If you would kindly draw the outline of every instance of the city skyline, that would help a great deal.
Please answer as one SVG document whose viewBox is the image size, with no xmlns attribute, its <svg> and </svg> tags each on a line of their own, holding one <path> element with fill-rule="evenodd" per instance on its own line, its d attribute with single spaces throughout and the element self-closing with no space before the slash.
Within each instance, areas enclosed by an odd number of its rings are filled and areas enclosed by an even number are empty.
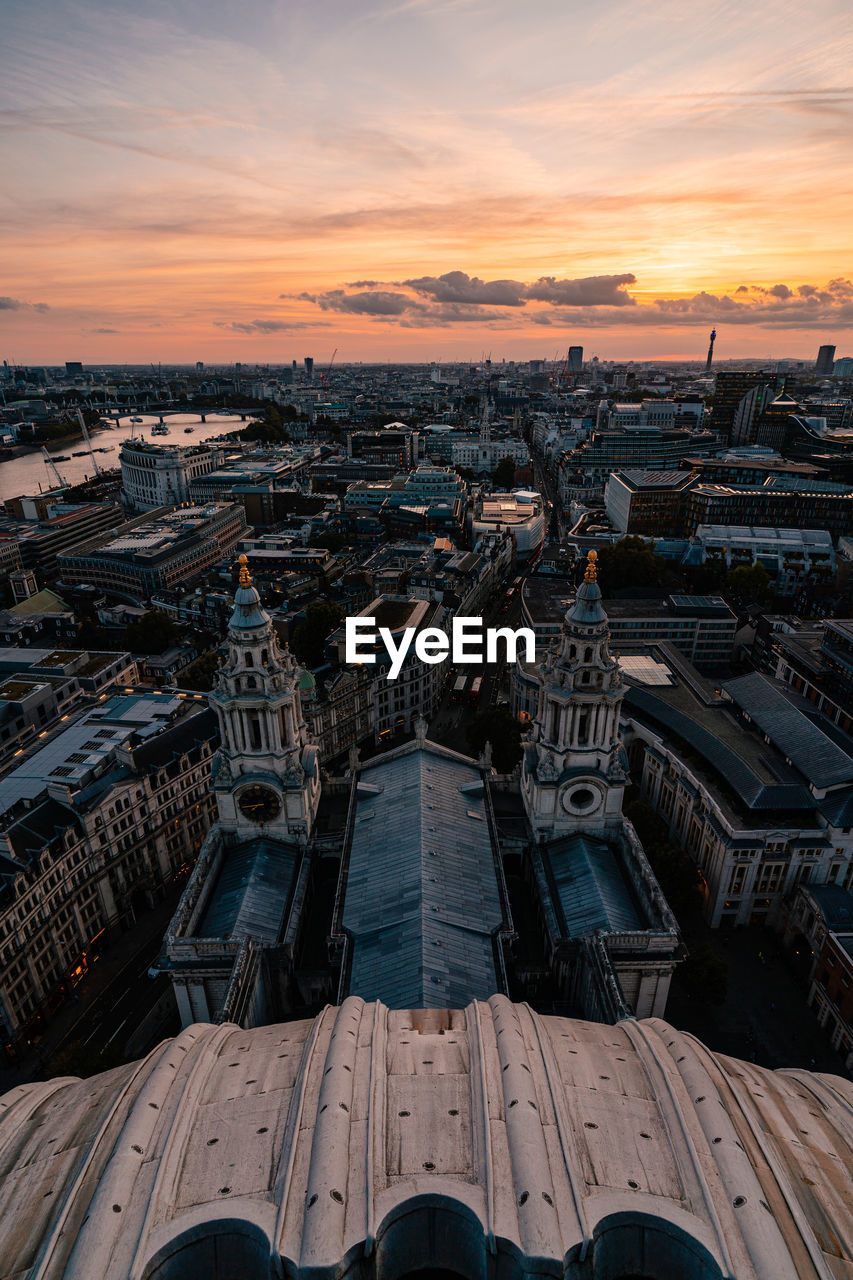
<svg viewBox="0 0 853 1280">
<path fill-rule="evenodd" d="M 142 15 L 126 3 L 45 2 L 6 15 L 0 98 L 5 172 L 13 177 L 3 203 L 2 356 L 12 363 L 287 360 L 313 351 L 318 361 L 401 361 L 555 358 L 572 342 L 605 359 L 704 359 L 710 328 L 718 329 L 716 359 L 811 358 L 826 341 L 847 355 L 853 316 L 850 258 L 850 14 L 843 5 L 824 0 L 811 7 L 805 31 L 801 6 L 709 4 L 685 21 L 683 6 L 609 3 L 589 12 L 543 0 L 526 10 L 474 0 L 406 0 L 353 10 L 336 0 L 310 5 L 152 3 Z"/>
</svg>

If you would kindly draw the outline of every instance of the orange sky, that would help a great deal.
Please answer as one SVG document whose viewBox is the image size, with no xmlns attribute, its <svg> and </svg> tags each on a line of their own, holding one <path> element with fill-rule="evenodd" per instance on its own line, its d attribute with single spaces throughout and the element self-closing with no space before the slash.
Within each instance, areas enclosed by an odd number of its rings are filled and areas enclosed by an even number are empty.
<svg viewBox="0 0 853 1280">
<path fill-rule="evenodd" d="M 0 199 L 0 355 L 11 363 L 284 360 L 310 355 L 350 360 L 550 357 L 574 341 L 603 358 L 702 355 L 715 324 L 719 357 L 812 356 L 825 340 L 853 354 L 851 127 L 853 20 L 847 3 L 744 5 L 534 0 L 524 8 L 498 0 L 313 1 L 152 0 L 147 6 L 43 0 L 4 18 L 0 107 L 6 181 Z"/>
</svg>

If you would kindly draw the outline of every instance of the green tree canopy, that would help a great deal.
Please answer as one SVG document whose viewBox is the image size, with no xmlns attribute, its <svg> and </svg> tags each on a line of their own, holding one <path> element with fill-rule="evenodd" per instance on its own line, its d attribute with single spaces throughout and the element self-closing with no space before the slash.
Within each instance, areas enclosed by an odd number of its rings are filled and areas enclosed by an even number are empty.
<svg viewBox="0 0 853 1280">
<path fill-rule="evenodd" d="M 766 605 L 773 595 L 771 580 L 764 566 L 760 562 L 750 565 L 745 565 L 729 570 L 725 578 L 725 591 L 742 605 L 749 605 L 753 604 Z"/>
<path fill-rule="evenodd" d="M 598 559 L 599 583 L 605 596 L 629 586 L 654 586 L 659 583 L 662 566 L 662 559 L 655 555 L 650 544 L 637 535 L 627 535 L 615 543 L 600 550 Z"/>
<path fill-rule="evenodd" d="M 185 669 L 179 680 L 180 687 L 201 692 L 209 692 L 213 686 L 213 679 L 218 663 L 218 656 L 214 650 L 203 654 Z"/>
<path fill-rule="evenodd" d="M 171 647 L 181 643 L 184 638 L 184 632 L 161 610 L 151 609 L 138 621 L 130 624 L 125 628 L 124 639 L 126 646 L 132 653 L 161 654 Z"/>
<path fill-rule="evenodd" d="M 334 553 L 338 552 L 347 546 L 347 540 L 342 534 L 332 531 L 325 531 L 311 538 L 308 545 L 314 547 L 325 548 Z"/>
<path fill-rule="evenodd" d="M 290 646 L 298 661 L 308 668 L 319 666 L 323 660 L 323 650 L 325 641 L 329 635 L 338 625 L 344 616 L 341 608 L 332 601 L 318 600 L 307 606 L 305 621 L 298 624 L 294 629 Z"/>
<path fill-rule="evenodd" d="M 492 745 L 492 761 L 498 772 L 509 773 L 522 757 L 521 725 L 505 706 L 489 706 L 478 713 L 466 729 L 466 737 L 469 747 L 473 754 L 478 755 L 482 752 L 487 741 Z"/>
</svg>

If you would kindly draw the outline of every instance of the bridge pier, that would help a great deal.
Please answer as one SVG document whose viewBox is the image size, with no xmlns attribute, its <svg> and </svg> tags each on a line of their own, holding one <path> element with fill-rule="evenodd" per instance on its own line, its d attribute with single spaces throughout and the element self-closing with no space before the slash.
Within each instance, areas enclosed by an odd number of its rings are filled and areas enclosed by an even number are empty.
<svg viewBox="0 0 853 1280">
<path fill-rule="evenodd" d="M 202 423 L 206 423 L 206 414 L 201 412 L 200 417 Z"/>
</svg>

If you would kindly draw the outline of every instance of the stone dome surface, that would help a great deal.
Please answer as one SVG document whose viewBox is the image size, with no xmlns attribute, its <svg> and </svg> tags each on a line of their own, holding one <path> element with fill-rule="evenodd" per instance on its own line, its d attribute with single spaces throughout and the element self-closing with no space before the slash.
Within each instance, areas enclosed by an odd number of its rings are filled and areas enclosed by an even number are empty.
<svg viewBox="0 0 853 1280">
<path fill-rule="evenodd" d="M 804 1071 L 773 1071 L 712 1053 L 694 1038 L 658 1020 L 601 1024 L 547 1016 L 498 996 L 460 1010 L 394 1011 L 353 997 L 309 1020 L 243 1030 L 233 1025 L 194 1025 L 138 1062 L 83 1081 L 61 1078 L 19 1087 L 0 1099 L 0 1276 L 17 1280 L 197 1280 L 358 1276 L 397 1280 L 424 1266 L 470 1278 L 546 1276 L 615 1280 L 619 1277 L 794 1280 L 853 1277 L 853 1083 Z"/>
</svg>

